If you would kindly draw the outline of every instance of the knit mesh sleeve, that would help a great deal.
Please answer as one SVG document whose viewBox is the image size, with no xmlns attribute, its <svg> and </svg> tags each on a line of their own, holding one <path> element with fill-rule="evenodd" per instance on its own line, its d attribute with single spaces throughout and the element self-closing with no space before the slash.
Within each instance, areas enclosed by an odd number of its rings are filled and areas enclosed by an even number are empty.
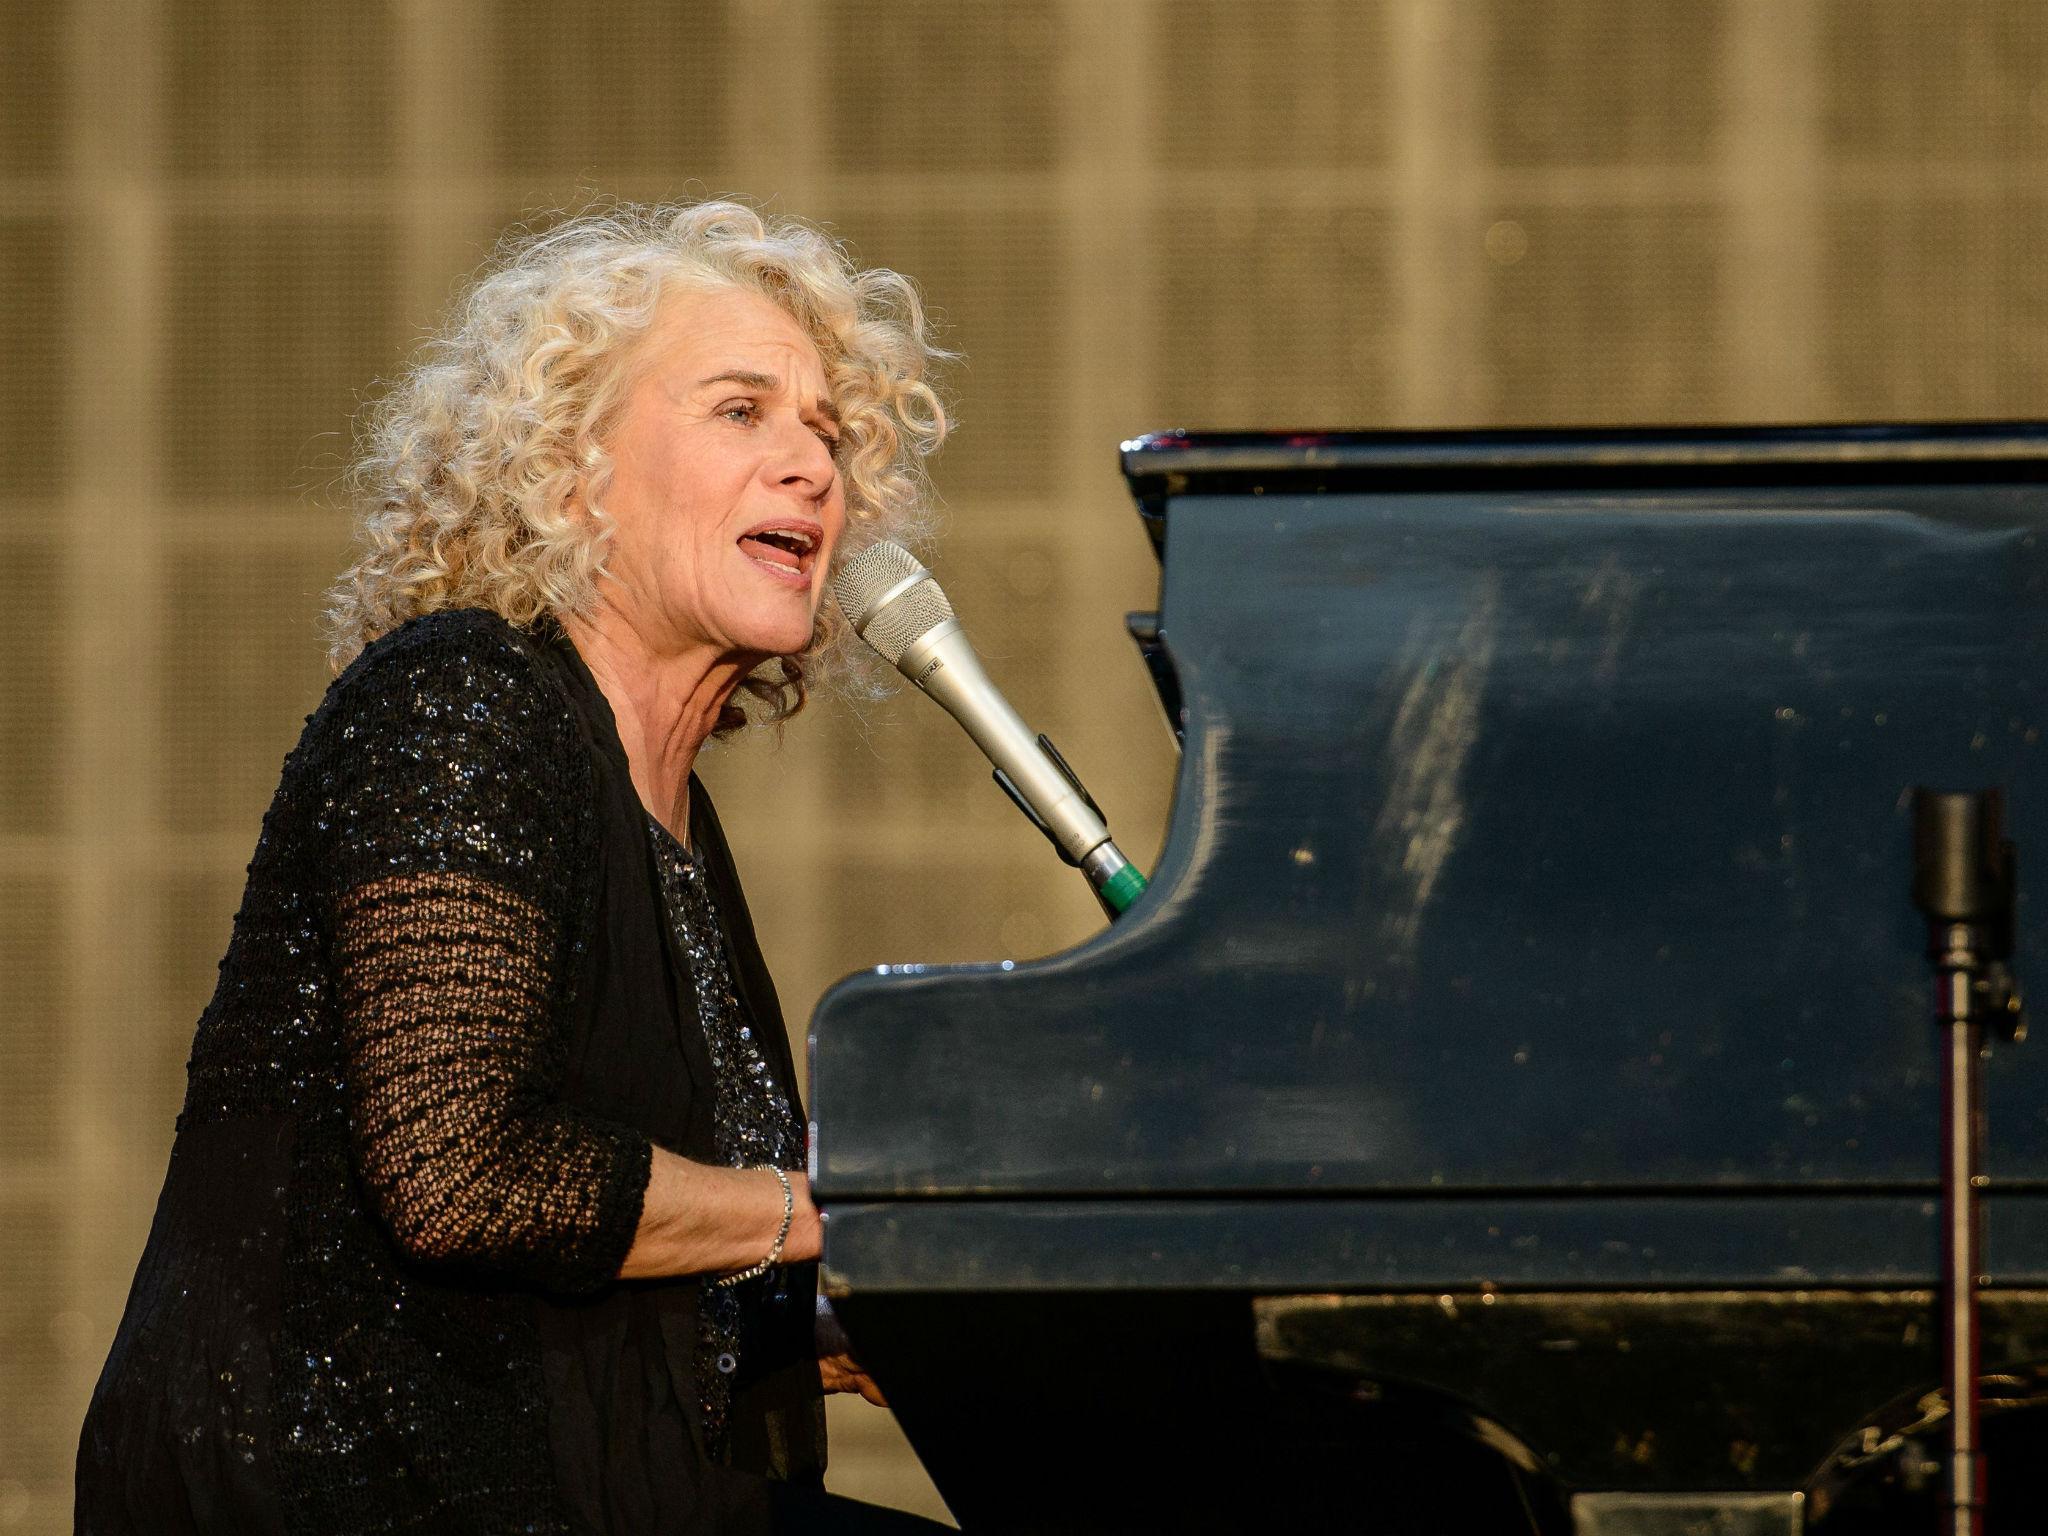
<svg viewBox="0 0 2048 1536">
<path fill-rule="evenodd" d="M 566 705 L 508 635 L 466 624 L 429 625 L 368 662 L 340 701 L 339 743 L 324 805 L 331 836 L 330 957 L 339 1012 L 350 1151 L 360 1185 L 402 1251 L 415 1262 L 460 1265 L 553 1292 L 596 1289 L 616 1276 L 637 1228 L 652 1154 L 648 1138 L 563 1102 L 562 1003 L 584 913 L 591 839 L 589 768 Z"/>
</svg>

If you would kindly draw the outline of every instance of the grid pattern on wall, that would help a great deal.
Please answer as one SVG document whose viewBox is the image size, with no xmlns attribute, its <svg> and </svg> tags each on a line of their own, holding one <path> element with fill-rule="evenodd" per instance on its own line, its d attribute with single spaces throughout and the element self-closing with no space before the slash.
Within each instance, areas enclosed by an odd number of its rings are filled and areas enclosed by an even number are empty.
<svg viewBox="0 0 2048 1536">
<path fill-rule="evenodd" d="M 945 517 L 937 570 L 1013 698 L 1069 755 L 1142 857 L 1163 828 L 1174 758 L 1120 617 L 1151 602 L 1156 574 L 1114 469 L 1115 442 L 1141 429 L 2041 416 L 2047 409 L 2048 10 L 2024 0 L 1012 0 L 605 0 L 572 8 L 523 0 L 333 6 L 253 0 L 13 0 L 0 33 L 0 550 L 10 582 L 0 613 L 0 1221 L 0 1532 L 67 1530 L 72 1439 L 145 1233 L 182 1087 L 182 1065 L 279 762 L 325 682 L 314 618 L 348 542 L 337 490 L 353 415 L 507 226 L 590 201 L 740 193 L 830 222 L 867 259 L 912 273 L 964 360 L 951 379 L 960 430 L 933 474 Z M 1100 921 L 1089 898 L 997 795 L 967 743 L 927 705 L 901 697 L 821 707 L 786 732 L 707 756 L 794 1023 L 836 975 L 881 960 L 1023 957 L 1073 944 Z M 838 1486 L 930 1508 L 880 1415 L 839 1414 Z"/>
</svg>

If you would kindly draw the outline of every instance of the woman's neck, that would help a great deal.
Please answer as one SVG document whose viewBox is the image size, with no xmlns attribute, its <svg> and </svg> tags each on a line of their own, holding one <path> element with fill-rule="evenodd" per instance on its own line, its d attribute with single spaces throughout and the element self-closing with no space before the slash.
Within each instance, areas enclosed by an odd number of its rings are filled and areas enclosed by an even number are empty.
<svg viewBox="0 0 2048 1536">
<path fill-rule="evenodd" d="M 650 643 L 644 632 L 616 608 L 601 602 L 591 616 L 563 615 L 559 619 L 611 707 L 632 780 L 644 807 L 682 843 L 688 845 L 688 784 L 697 753 L 716 727 L 722 708 L 757 662 L 720 653 L 708 647 L 664 648 Z"/>
</svg>

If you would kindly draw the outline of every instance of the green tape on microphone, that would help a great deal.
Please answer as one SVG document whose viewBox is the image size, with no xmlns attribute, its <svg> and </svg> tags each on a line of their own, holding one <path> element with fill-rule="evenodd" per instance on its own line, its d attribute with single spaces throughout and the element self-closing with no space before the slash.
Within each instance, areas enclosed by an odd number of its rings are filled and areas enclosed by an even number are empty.
<svg viewBox="0 0 2048 1536">
<path fill-rule="evenodd" d="M 1147 887 L 1148 881 L 1135 865 L 1126 864 L 1108 879 L 1100 889 L 1103 901 L 1117 914 L 1123 913 Z"/>
</svg>

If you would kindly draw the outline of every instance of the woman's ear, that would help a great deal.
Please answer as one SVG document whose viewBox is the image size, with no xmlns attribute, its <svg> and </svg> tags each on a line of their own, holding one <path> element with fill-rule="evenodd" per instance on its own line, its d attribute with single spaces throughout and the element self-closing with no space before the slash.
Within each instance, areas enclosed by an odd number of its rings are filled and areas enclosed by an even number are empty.
<svg viewBox="0 0 2048 1536">
<path fill-rule="evenodd" d="M 594 445 L 584 448 L 579 462 L 574 466 L 572 486 L 562 503 L 562 512 L 578 525 L 586 525 L 593 521 L 591 510 L 591 492 L 593 480 L 606 472 L 609 467 Z"/>
<path fill-rule="evenodd" d="M 586 464 L 578 470 L 573 486 L 560 505 L 561 514 L 574 525 L 588 532 L 603 536 L 610 532 L 611 522 L 602 509 L 602 499 L 610 478 L 611 466 L 607 460 L 594 464 Z"/>
</svg>

